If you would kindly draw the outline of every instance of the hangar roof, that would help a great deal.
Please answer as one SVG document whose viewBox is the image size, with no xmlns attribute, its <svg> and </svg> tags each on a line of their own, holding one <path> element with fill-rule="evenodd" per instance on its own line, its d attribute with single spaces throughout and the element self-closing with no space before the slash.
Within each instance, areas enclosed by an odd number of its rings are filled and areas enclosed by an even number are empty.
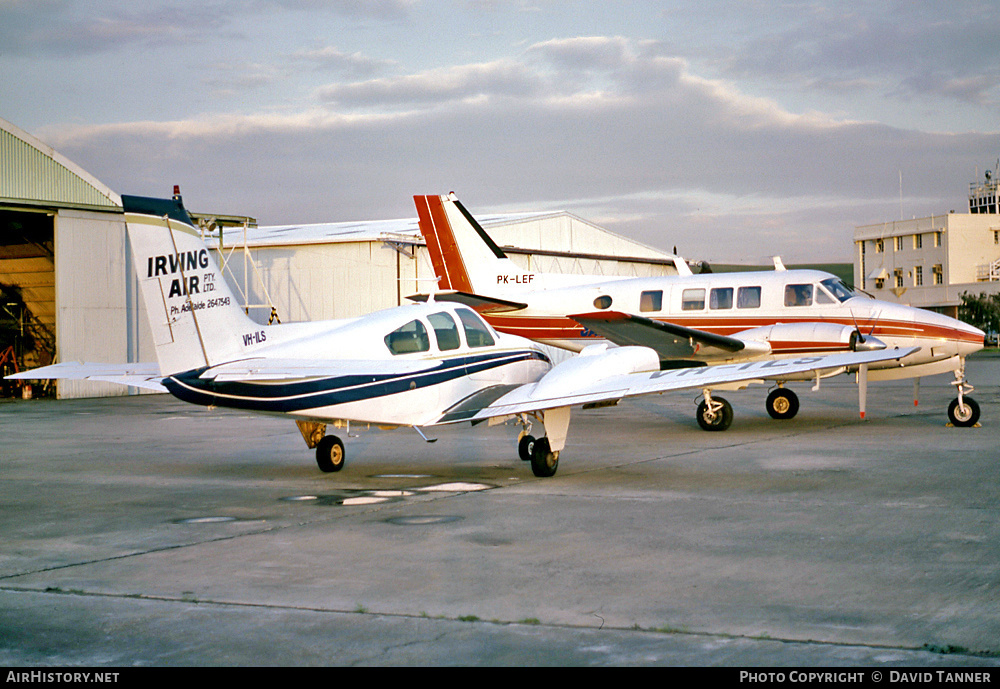
<svg viewBox="0 0 1000 689">
<path fill-rule="evenodd" d="M 246 228 L 246 244 L 251 247 L 300 245 L 368 241 L 398 241 L 423 244 L 423 240 L 419 232 L 418 219 L 414 218 L 401 219 L 250 227 Z M 477 220 L 485 227 L 569 215 L 562 211 L 552 212 L 532 212 L 484 215 L 477 216 Z M 242 243 L 242 227 L 225 229 L 226 242 Z"/>
<path fill-rule="evenodd" d="M 121 204 L 120 196 L 83 169 L 41 141 L 5 120 L 0 119 L 0 201 L 22 205 L 48 207 L 63 207 L 96 210 L 120 211 Z"/>
</svg>

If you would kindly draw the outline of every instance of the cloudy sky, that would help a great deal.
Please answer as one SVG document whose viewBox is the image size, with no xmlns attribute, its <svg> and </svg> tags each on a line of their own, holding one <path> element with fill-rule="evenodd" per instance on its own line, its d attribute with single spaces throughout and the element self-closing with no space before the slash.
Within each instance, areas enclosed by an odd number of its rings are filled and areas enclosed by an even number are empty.
<svg viewBox="0 0 1000 689">
<path fill-rule="evenodd" d="M 164 196 L 180 183 L 188 207 L 195 211 L 252 215 L 265 224 L 413 217 L 412 195 L 455 191 L 473 213 L 561 209 L 645 243 L 714 262 L 758 262 L 779 253 L 789 262 L 850 261 L 854 226 L 967 209 L 967 186 L 1000 158 L 1000 17 L 995 2 L 922 0 L 634 2 L 527 0 L 72 0 L 0 0 L 0 116 L 57 148 L 119 193 Z"/>
</svg>

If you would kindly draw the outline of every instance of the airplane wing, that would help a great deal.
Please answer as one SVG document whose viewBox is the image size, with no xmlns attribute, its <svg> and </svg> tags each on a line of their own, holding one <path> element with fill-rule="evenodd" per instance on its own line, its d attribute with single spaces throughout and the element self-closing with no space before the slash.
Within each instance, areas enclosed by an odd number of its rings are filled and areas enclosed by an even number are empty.
<svg viewBox="0 0 1000 689">
<path fill-rule="evenodd" d="M 633 355 L 625 351 L 646 349 L 635 347 L 619 347 L 589 356 L 584 354 L 557 365 L 537 382 L 506 389 L 497 388 L 492 396 L 484 392 L 449 409 L 436 423 L 443 424 L 465 421 L 477 422 L 491 418 L 587 404 L 617 401 L 624 398 L 676 390 L 714 388 L 783 379 L 790 375 L 816 371 L 820 373 L 884 361 L 901 359 L 920 349 L 915 347 L 871 352 L 853 352 L 665 370 L 650 370 L 602 375 L 603 371 L 622 370 L 622 360 Z M 654 353 L 650 352 L 647 362 L 652 359 Z"/>
<path fill-rule="evenodd" d="M 723 356 L 744 350 L 748 345 L 745 341 L 621 312 L 596 312 L 585 314 L 570 315 L 569 317 L 600 336 L 620 346 L 638 345 L 648 347 L 656 351 L 662 361 L 689 359 L 696 353 L 702 358 L 710 358 L 714 355 Z"/>
<path fill-rule="evenodd" d="M 503 313 L 521 310 L 527 308 L 528 304 L 457 291 L 435 292 L 432 298 L 436 301 L 460 303 L 468 306 L 482 313 Z M 412 301 L 423 302 L 428 300 L 428 294 L 417 294 L 406 298 Z"/>
<path fill-rule="evenodd" d="M 6 379 L 34 380 L 55 379 L 86 380 L 112 383 L 143 388 L 160 392 L 168 392 L 161 382 L 163 378 L 156 363 L 142 363 L 120 364 L 83 362 L 65 362 L 10 375 Z"/>
</svg>

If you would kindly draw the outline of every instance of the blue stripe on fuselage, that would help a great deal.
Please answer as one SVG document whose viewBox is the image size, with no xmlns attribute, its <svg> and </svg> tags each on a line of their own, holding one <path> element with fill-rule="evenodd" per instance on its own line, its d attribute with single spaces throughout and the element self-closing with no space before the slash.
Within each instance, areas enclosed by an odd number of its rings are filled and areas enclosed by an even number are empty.
<svg viewBox="0 0 1000 689">
<path fill-rule="evenodd" d="M 387 396 L 443 383 L 460 377 L 517 362 L 535 359 L 549 362 L 545 355 L 533 349 L 473 355 L 444 360 L 428 370 L 404 374 L 362 375 L 339 376 L 284 384 L 230 381 L 222 382 L 199 378 L 206 368 L 200 368 L 168 377 L 162 382 L 170 393 L 182 401 L 205 406 L 218 406 L 267 412 L 293 413 L 301 410 L 334 405 Z"/>
</svg>

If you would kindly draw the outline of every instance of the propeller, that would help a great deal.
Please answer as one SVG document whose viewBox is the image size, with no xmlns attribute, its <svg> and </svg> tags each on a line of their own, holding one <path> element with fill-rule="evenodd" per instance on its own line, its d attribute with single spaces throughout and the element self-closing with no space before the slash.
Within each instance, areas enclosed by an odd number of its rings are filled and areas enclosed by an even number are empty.
<svg viewBox="0 0 1000 689">
<path fill-rule="evenodd" d="M 881 315 L 881 311 L 877 313 L 874 321 L 867 337 L 862 333 L 852 309 L 851 314 L 855 329 L 850 338 L 850 347 L 852 351 L 878 351 L 886 349 L 887 345 L 879 339 L 873 336 L 875 328 Z"/>
</svg>

